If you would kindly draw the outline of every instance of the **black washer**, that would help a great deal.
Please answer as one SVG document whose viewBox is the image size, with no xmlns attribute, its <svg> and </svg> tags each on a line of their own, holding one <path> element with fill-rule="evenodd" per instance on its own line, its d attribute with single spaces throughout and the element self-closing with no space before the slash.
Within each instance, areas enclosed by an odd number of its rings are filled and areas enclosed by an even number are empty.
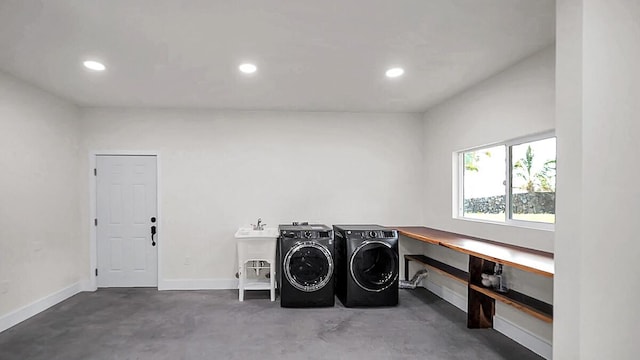
<svg viewBox="0 0 640 360">
<path fill-rule="evenodd" d="M 281 307 L 310 307 L 333 306 L 335 302 L 334 297 L 334 254 L 333 233 L 331 229 L 325 225 L 283 225 L 279 226 L 280 233 L 278 249 L 279 257 L 278 263 L 279 267 L 278 275 L 281 303 Z"/>
</svg>

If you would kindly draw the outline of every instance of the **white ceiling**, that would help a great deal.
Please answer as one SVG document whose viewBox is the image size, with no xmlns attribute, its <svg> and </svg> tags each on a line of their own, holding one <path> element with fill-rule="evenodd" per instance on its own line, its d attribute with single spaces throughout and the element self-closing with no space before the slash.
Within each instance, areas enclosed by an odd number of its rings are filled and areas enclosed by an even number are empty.
<svg viewBox="0 0 640 360">
<path fill-rule="evenodd" d="M 341 111 L 419 112 L 554 42 L 555 34 L 555 0 L 180 0 L 0 0 L 0 69 L 79 104 L 87 106 L 181 107 L 232 109 Z M 89 73 L 80 64 L 87 57 L 100 59 L 109 67 L 105 73 Z M 243 61 L 253 61 L 260 69 L 252 76 L 241 75 L 236 68 Z M 400 79 L 387 79 L 383 74 L 389 66 L 403 66 L 407 72 Z"/>
</svg>

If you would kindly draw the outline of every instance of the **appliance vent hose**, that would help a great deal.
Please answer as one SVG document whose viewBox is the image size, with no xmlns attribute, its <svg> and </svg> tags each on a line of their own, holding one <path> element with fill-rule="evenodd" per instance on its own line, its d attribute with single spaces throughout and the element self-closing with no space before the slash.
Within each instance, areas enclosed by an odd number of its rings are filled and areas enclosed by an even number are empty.
<svg viewBox="0 0 640 360">
<path fill-rule="evenodd" d="M 428 273 L 427 269 L 423 269 L 418 271 L 417 271 L 413 277 L 408 281 L 404 280 L 400 280 L 399 283 L 399 288 L 404 289 L 415 289 L 420 282 L 425 278 L 427 277 Z"/>
</svg>

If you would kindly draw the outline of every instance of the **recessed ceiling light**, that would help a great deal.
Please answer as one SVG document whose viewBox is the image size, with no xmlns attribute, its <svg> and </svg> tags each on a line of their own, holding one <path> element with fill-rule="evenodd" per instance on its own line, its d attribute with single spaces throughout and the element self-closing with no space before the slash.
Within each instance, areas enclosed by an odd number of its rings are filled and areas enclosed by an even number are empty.
<svg viewBox="0 0 640 360">
<path fill-rule="evenodd" d="M 239 70 L 244 73 L 246 74 L 250 74 L 256 72 L 257 70 L 257 69 L 256 65 L 249 63 L 244 63 L 239 66 Z"/>
<path fill-rule="evenodd" d="M 386 71 L 386 76 L 390 78 L 395 78 L 403 75 L 404 74 L 404 70 L 403 68 L 395 67 L 396 68 L 391 68 Z"/>
<path fill-rule="evenodd" d="M 89 60 L 83 62 L 84 67 L 90 70 L 95 71 L 103 71 L 107 68 L 106 67 L 104 64 L 97 61 Z"/>
</svg>

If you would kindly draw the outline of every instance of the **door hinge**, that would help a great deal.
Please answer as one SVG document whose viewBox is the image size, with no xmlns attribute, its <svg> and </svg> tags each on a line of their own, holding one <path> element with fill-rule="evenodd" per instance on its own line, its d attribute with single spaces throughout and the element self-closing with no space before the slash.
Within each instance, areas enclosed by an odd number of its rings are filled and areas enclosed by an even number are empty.
<svg viewBox="0 0 640 360">
<path fill-rule="evenodd" d="M 97 168 L 94 168 L 94 176 L 97 176 Z"/>
<path fill-rule="evenodd" d="M 95 275 L 97 278 L 98 274 L 98 270 L 96 267 L 95 271 Z"/>
<path fill-rule="evenodd" d="M 96 217 L 94 220 L 94 226 L 97 226 L 98 224 L 98 220 Z"/>
</svg>

